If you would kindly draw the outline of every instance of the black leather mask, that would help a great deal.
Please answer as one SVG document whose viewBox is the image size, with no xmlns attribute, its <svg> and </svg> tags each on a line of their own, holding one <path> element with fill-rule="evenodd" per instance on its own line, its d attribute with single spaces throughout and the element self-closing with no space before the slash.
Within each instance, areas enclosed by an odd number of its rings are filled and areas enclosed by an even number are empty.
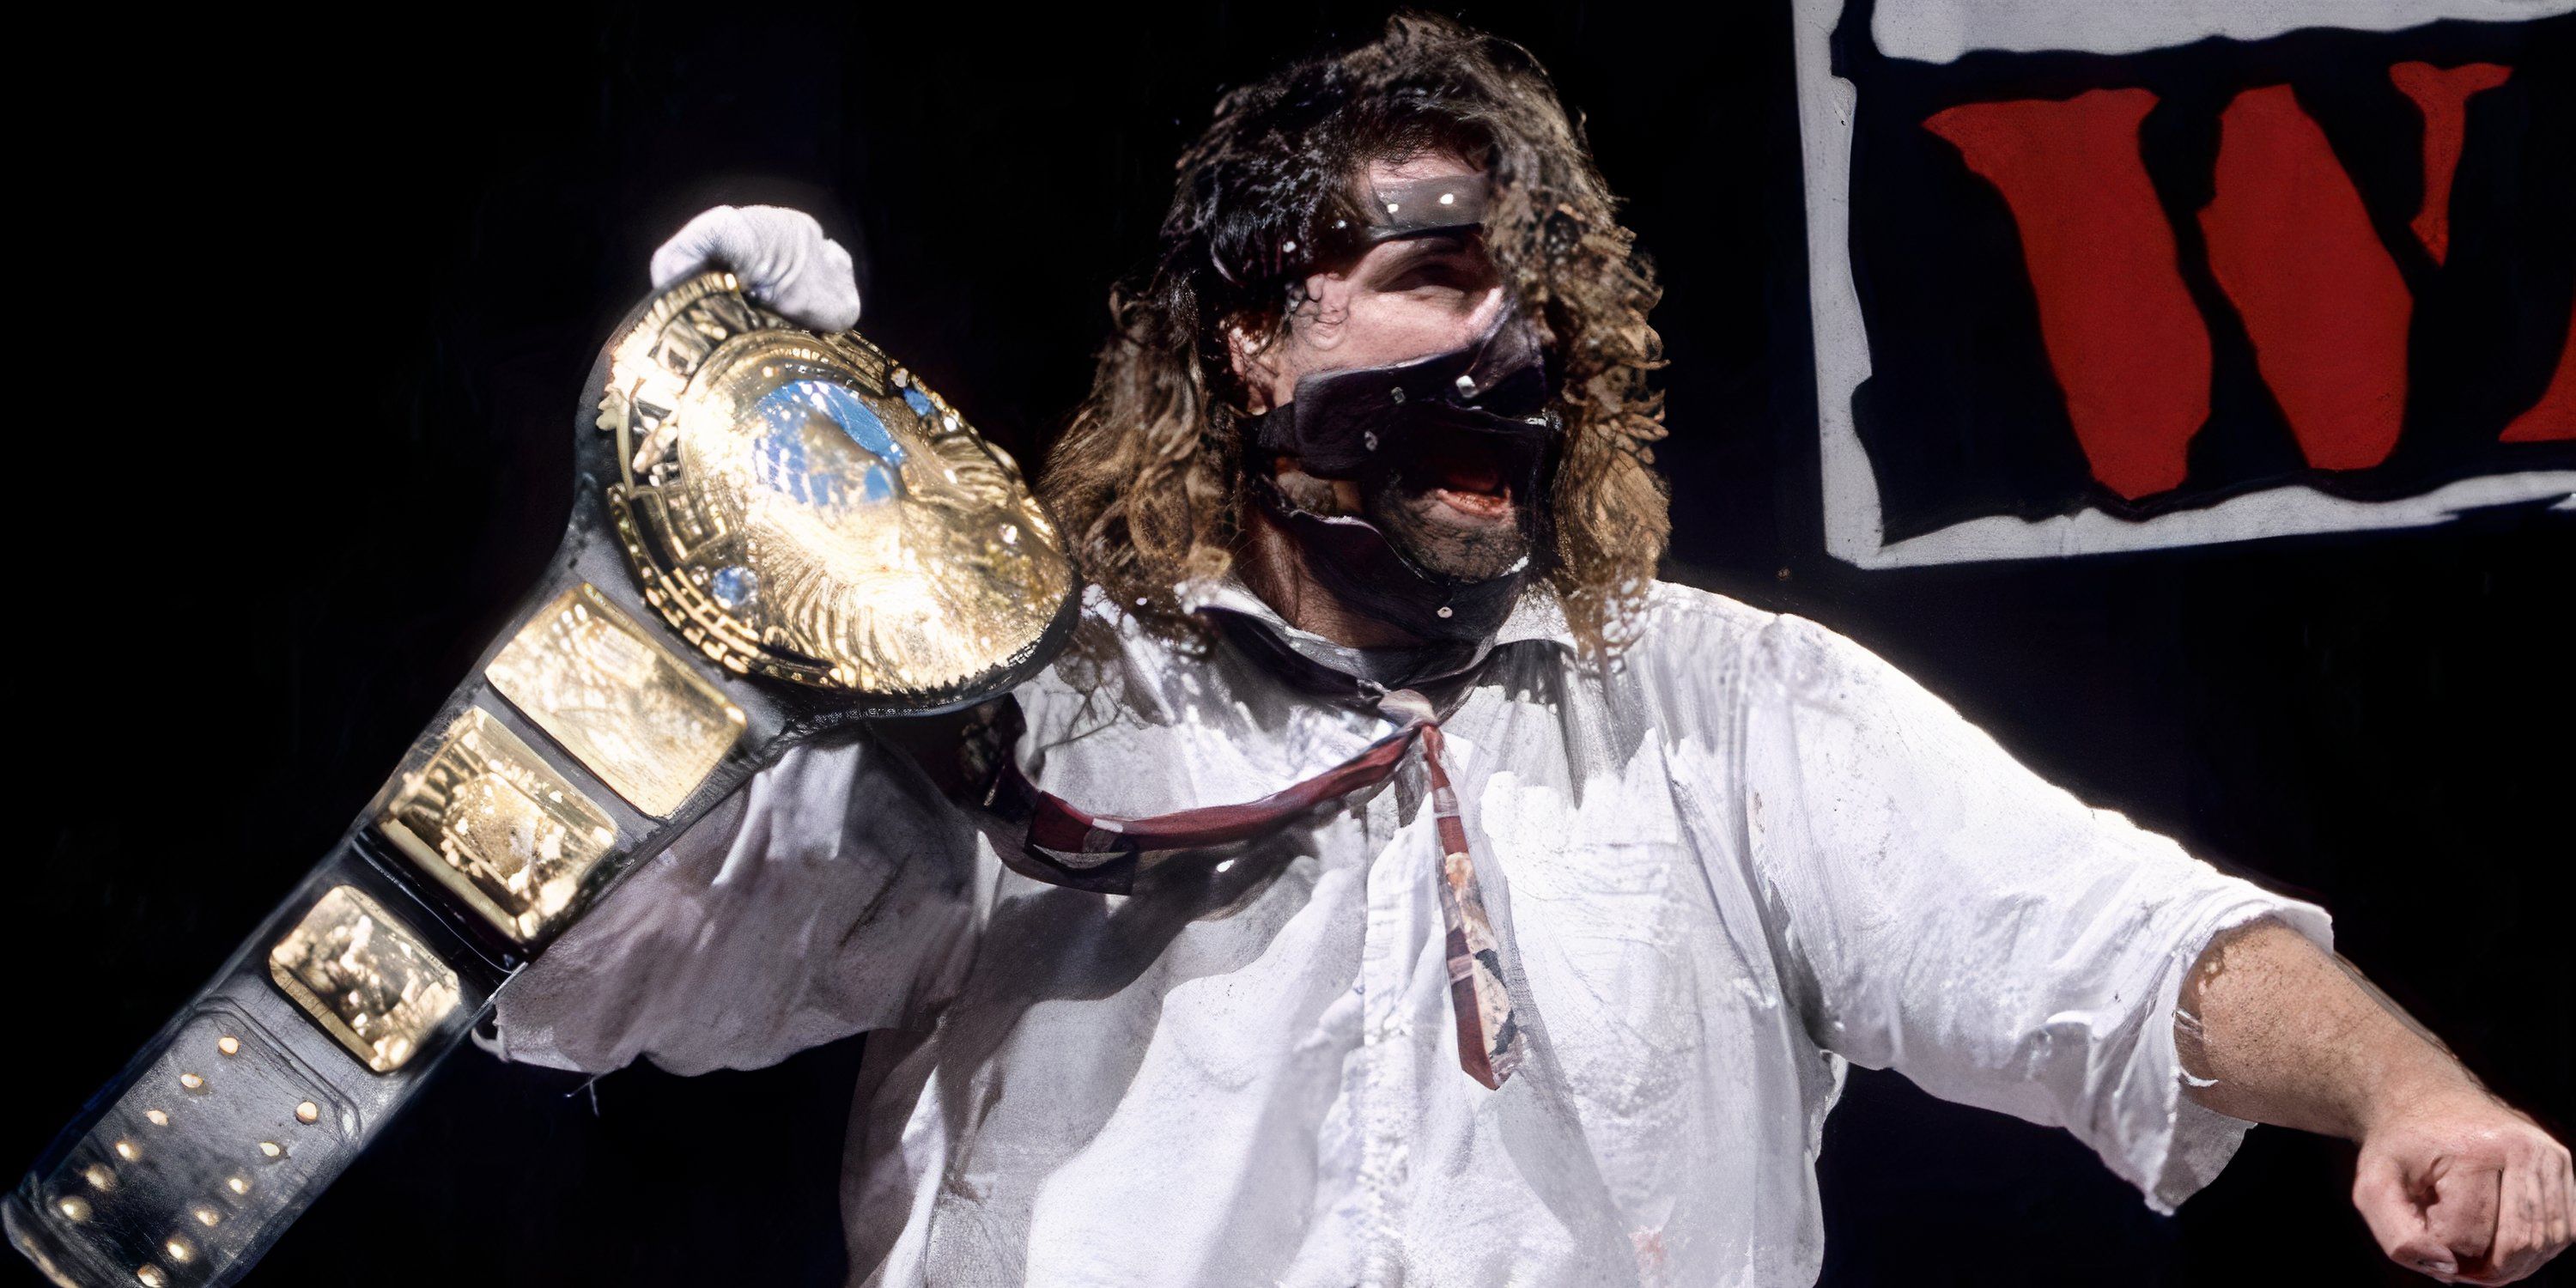
<svg viewBox="0 0 2576 1288">
<path fill-rule="evenodd" d="M 1436 455 L 1472 451 L 1493 460 L 1510 488 L 1529 551 L 1543 549 L 1547 490 L 1555 463 L 1560 421 L 1550 406 L 1550 382 L 1534 326 L 1512 312 L 1478 341 L 1461 349 L 1391 366 L 1316 373 L 1299 380 L 1292 401 L 1250 421 L 1248 429 L 1261 461 L 1285 454 L 1316 478 L 1357 481 L 1363 498 L 1363 514 L 1320 514 L 1297 505 L 1261 470 L 1255 470 L 1255 495 L 1305 546 L 1313 572 L 1352 608 L 1427 640 L 1466 641 L 1489 637 L 1508 614 L 1532 562 L 1528 557 L 1499 575 L 1473 580 L 1437 573 L 1376 520 L 1381 502 L 1408 479 L 1422 478 Z"/>
</svg>

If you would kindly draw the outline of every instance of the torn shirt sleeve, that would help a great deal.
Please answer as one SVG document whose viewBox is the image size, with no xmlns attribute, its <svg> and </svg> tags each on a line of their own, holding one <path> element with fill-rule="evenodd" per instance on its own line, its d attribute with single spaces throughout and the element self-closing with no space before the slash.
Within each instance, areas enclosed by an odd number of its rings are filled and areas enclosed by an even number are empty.
<svg viewBox="0 0 2576 1288">
<path fill-rule="evenodd" d="M 2189 968 L 2218 933 L 2259 917 L 2275 917 L 2330 948 L 2332 927 L 2325 911 L 2221 872 L 2114 812 L 2093 809 L 2039 778 L 1953 709 L 1867 650 L 1811 622 L 1783 616 L 1748 644 L 1744 766 L 1748 831 L 1757 870 L 1769 886 L 1790 978 L 1817 1043 L 1859 1064 L 1896 1069 L 1935 1095 L 2070 1130 L 2163 1211 L 2213 1179 L 2248 1126 L 2184 1097 L 2173 1031 L 2175 1005 Z"/>
<path fill-rule="evenodd" d="M 918 1026 L 954 993 L 974 945 L 973 832 L 963 815 L 883 748 L 864 739 L 796 747 L 746 784 L 633 874 L 497 995 L 497 1040 L 485 1044 L 508 1059 L 593 1072 L 618 1069 L 641 1055 L 678 1074 L 766 1066 L 810 1047 L 867 1029 Z"/>
</svg>

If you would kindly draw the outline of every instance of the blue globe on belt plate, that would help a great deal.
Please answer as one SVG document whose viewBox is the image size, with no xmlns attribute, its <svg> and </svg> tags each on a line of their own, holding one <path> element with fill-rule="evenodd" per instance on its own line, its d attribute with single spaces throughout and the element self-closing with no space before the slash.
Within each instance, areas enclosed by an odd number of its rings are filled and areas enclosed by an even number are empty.
<svg viewBox="0 0 2576 1288">
<path fill-rule="evenodd" d="M 830 507 L 854 502 L 869 504 L 891 500 L 900 488 L 898 471 L 907 458 L 904 450 L 872 408 L 853 391 L 838 383 L 817 379 L 797 379 L 782 384 L 761 397 L 751 408 L 767 428 L 755 451 L 760 478 L 769 487 L 805 505 Z M 861 452 L 854 460 L 846 448 L 854 446 Z"/>
</svg>

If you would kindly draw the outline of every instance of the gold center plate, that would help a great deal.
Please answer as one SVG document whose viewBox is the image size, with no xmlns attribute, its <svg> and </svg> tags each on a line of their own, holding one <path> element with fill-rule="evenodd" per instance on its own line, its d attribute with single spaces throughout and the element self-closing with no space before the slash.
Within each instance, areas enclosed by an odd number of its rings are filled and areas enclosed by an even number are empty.
<svg viewBox="0 0 2576 1288">
<path fill-rule="evenodd" d="M 615 347 L 600 426 L 617 435 L 622 477 L 609 501 L 648 598 L 691 643 L 730 669 L 927 705 L 971 691 L 1030 658 L 1077 586 L 1053 526 L 1008 457 L 984 442 L 950 406 L 856 334 L 815 335 L 745 302 L 728 274 L 710 273 L 675 287 Z"/>
</svg>

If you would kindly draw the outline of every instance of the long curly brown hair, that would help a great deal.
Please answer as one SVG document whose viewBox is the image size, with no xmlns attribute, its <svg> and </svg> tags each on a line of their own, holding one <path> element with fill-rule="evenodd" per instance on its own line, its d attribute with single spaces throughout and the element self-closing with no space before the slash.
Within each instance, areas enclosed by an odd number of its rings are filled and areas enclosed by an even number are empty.
<svg viewBox="0 0 2576 1288">
<path fill-rule="evenodd" d="M 1506 286 L 1546 329 L 1565 432 L 1538 568 L 1560 593 L 1578 640 L 1603 657 L 1616 650 L 1669 537 L 1669 500 L 1648 446 L 1663 435 L 1661 394 L 1648 381 L 1661 362 L 1661 341 L 1646 319 L 1661 290 L 1544 70 L 1522 46 L 1432 15 L 1397 13 L 1377 40 L 1340 53 L 1308 59 L 1222 97 L 1208 130 L 1180 157 L 1174 201 L 1162 225 L 1160 259 L 1142 279 L 1111 291 L 1114 336 L 1100 353 L 1093 389 L 1048 457 L 1039 490 L 1068 534 L 1080 570 L 1146 623 L 1177 639 L 1198 636 L 1175 593 L 1184 580 L 1223 573 L 1237 550 L 1245 501 L 1241 434 L 1246 392 L 1232 369 L 1224 332 L 1238 327 L 1264 344 L 1285 332 L 1333 219 L 1354 221 L 1368 165 L 1443 148 L 1482 165 L 1492 181 L 1485 242 Z"/>
</svg>

